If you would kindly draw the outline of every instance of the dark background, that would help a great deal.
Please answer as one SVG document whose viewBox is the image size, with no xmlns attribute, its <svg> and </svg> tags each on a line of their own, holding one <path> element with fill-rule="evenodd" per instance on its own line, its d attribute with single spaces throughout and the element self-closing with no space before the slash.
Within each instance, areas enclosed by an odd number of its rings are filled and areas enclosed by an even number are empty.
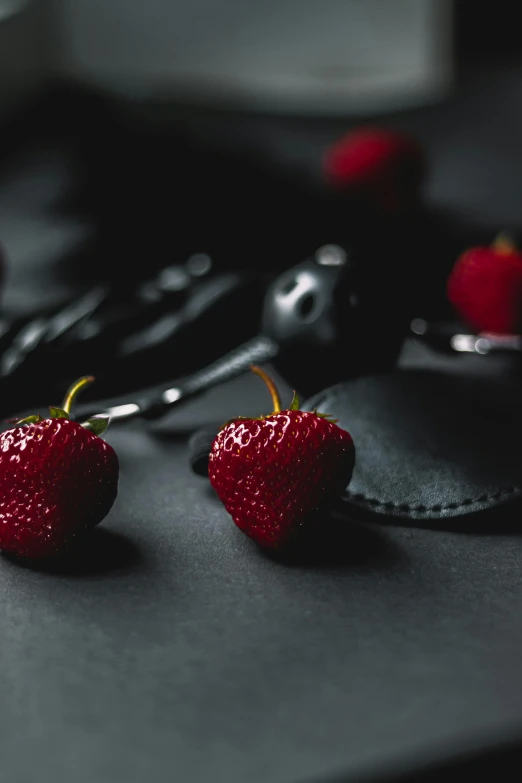
<svg viewBox="0 0 522 783">
<path fill-rule="evenodd" d="M 119 782 L 144 780 L 249 781 L 439 780 L 477 770 L 506 779 L 519 778 L 522 708 L 519 694 L 522 629 L 520 560 L 522 545 L 518 532 L 476 534 L 354 522 L 332 548 L 309 562 L 286 565 L 263 554 L 235 528 L 205 481 L 190 472 L 185 441 L 194 428 L 239 414 L 258 414 L 267 402 L 255 379 L 246 376 L 206 395 L 153 426 L 140 422 L 109 430 L 108 438 L 121 458 L 121 477 L 118 503 L 79 559 L 48 569 L 31 569 L 1 558 L 0 733 L 5 781 Z M 189 252 L 211 248 L 218 265 L 281 264 L 273 258 L 277 225 L 289 265 L 314 251 L 325 222 L 318 166 L 323 149 L 351 126 L 368 121 L 368 117 L 299 118 L 259 115 L 111 96 L 59 82 L 3 124 L 0 172 L 0 237 L 8 256 L 4 313 L 30 313 L 102 279 L 140 278 Z M 522 69 L 514 4 L 468 2 L 455 3 L 456 84 L 442 103 L 370 119 L 413 134 L 426 148 L 430 165 L 422 224 L 416 224 L 419 265 L 425 262 L 435 286 L 419 290 L 418 315 L 447 313 L 442 287 L 456 250 L 506 228 L 519 235 L 522 211 Z M 401 364 L 455 371 L 455 363 L 408 341 Z M 166 381 L 179 374 L 174 358 L 165 367 Z M 387 258 L 393 263 L 401 251 L 389 242 Z M 225 174 L 234 184 L 221 193 Z"/>
</svg>

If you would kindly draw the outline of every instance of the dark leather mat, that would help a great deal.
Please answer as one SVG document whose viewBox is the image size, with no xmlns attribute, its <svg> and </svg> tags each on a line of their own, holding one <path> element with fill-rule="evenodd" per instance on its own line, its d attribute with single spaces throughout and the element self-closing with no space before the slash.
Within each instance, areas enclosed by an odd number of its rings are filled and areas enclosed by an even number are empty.
<svg viewBox="0 0 522 783">
<path fill-rule="evenodd" d="M 356 467 L 344 499 L 356 514 L 360 511 L 382 518 L 437 521 L 470 516 L 502 505 L 517 503 L 522 493 L 522 453 L 520 449 L 522 431 L 521 384 L 497 379 L 459 376 L 427 371 L 402 371 L 395 374 L 366 377 L 335 386 L 306 403 L 306 407 L 329 413 L 339 420 L 339 425 L 352 433 L 357 450 Z"/>
</svg>

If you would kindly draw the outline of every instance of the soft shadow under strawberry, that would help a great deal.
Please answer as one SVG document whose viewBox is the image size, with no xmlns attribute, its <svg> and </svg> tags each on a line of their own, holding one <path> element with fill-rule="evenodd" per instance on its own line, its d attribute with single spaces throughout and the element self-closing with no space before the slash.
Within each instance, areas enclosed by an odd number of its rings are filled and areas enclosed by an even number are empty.
<svg viewBox="0 0 522 783">
<path fill-rule="evenodd" d="M 253 547 L 263 556 L 281 564 L 296 567 L 318 567 L 322 568 L 337 567 L 373 569 L 389 568 L 404 560 L 407 554 L 399 550 L 384 527 L 368 522 L 360 522 L 331 511 L 318 512 L 313 520 L 309 518 L 294 539 L 285 548 L 277 549 L 264 548 L 253 543 Z M 208 484 L 204 489 L 206 497 L 220 507 L 221 502 L 213 488 Z"/>
<path fill-rule="evenodd" d="M 292 543 L 284 549 L 276 550 L 260 549 L 262 554 L 277 562 L 287 566 L 330 568 L 343 567 L 356 570 L 361 569 L 369 570 L 390 568 L 406 557 L 395 545 L 386 531 L 376 526 L 339 518 L 325 512 L 306 524 Z"/>
<path fill-rule="evenodd" d="M 142 561 L 142 555 L 138 547 L 132 540 L 121 534 L 102 528 L 95 528 L 86 532 L 77 542 L 74 548 L 58 557 L 42 560 L 33 560 L 19 557 L 3 551 L 2 556 L 6 559 L 21 566 L 32 570 L 60 576 L 82 577 L 100 574 L 108 574 L 117 572 L 128 571 L 138 566 Z"/>
</svg>

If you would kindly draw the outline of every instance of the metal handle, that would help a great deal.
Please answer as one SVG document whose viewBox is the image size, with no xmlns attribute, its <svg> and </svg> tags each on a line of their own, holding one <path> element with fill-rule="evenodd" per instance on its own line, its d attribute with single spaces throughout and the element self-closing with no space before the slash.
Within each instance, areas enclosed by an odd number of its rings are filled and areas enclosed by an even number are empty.
<svg viewBox="0 0 522 783">
<path fill-rule="evenodd" d="M 198 395 L 247 371 L 252 364 L 266 362 L 275 358 L 279 352 L 279 346 L 273 339 L 265 335 L 259 335 L 235 349 L 205 368 L 179 381 L 159 394 L 154 392 L 142 394 L 136 401 L 112 405 L 104 411 L 94 411 L 80 408 L 76 415 L 77 420 L 101 413 L 110 417 L 112 422 L 122 421 L 138 417 L 153 419 L 160 418 L 174 405 Z"/>
</svg>

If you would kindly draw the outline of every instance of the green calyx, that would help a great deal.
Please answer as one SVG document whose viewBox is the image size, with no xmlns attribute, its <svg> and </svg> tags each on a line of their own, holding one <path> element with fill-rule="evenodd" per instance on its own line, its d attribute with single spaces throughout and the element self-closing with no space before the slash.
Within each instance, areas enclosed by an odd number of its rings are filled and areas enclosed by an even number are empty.
<svg viewBox="0 0 522 783">
<path fill-rule="evenodd" d="M 294 389 L 293 393 L 293 397 L 289 410 L 294 411 L 300 410 L 299 409 L 300 402 L 296 391 Z"/>
<path fill-rule="evenodd" d="M 100 416 L 95 416 L 87 420 L 81 424 L 82 427 L 92 432 L 96 435 L 100 436 L 104 434 L 108 427 L 110 422 L 110 417 L 107 415 L 98 415 Z"/>
<path fill-rule="evenodd" d="M 313 414 L 321 418 L 324 418 L 325 420 L 335 424 L 340 420 L 334 418 L 329 414 L 319 412 L 314 408 L 312 411 Z"/>
<path fill-rule="evenodd" d="M 78 394 L 95 380 L 93 376 L 84 376 L 76 381 L 68 390 L 61 407 L 49 406 L 50 419 L 63 419 L 70 420 L 71 416 L 71 408 Z M 80 424 L 84 428 L 99 436 L 103 435 L 107 429 L 110 422 L 110 417 L 106 415 L 95 416 Z M 43 419 L 40 414 L 34 414 L 15 421 L 18 426 L 40 423 Z"/>
<path fill-rule="evenodd" d="M 70 419 L 69 415 L 63 408 L 55 407 L 50 406 L 49 409 L 50 413 L 50 417 L 54 419 L 59 418 Z"/>
<path fill-rule="evenodd" d="M 9 419 L 7 423 L 13 423 L 17 425 L 27 425 L 41 422 L 42 418 L 39 413 L 35 415 L 31 415 L 26 417 L 22 419 Z"/>
</svg>

